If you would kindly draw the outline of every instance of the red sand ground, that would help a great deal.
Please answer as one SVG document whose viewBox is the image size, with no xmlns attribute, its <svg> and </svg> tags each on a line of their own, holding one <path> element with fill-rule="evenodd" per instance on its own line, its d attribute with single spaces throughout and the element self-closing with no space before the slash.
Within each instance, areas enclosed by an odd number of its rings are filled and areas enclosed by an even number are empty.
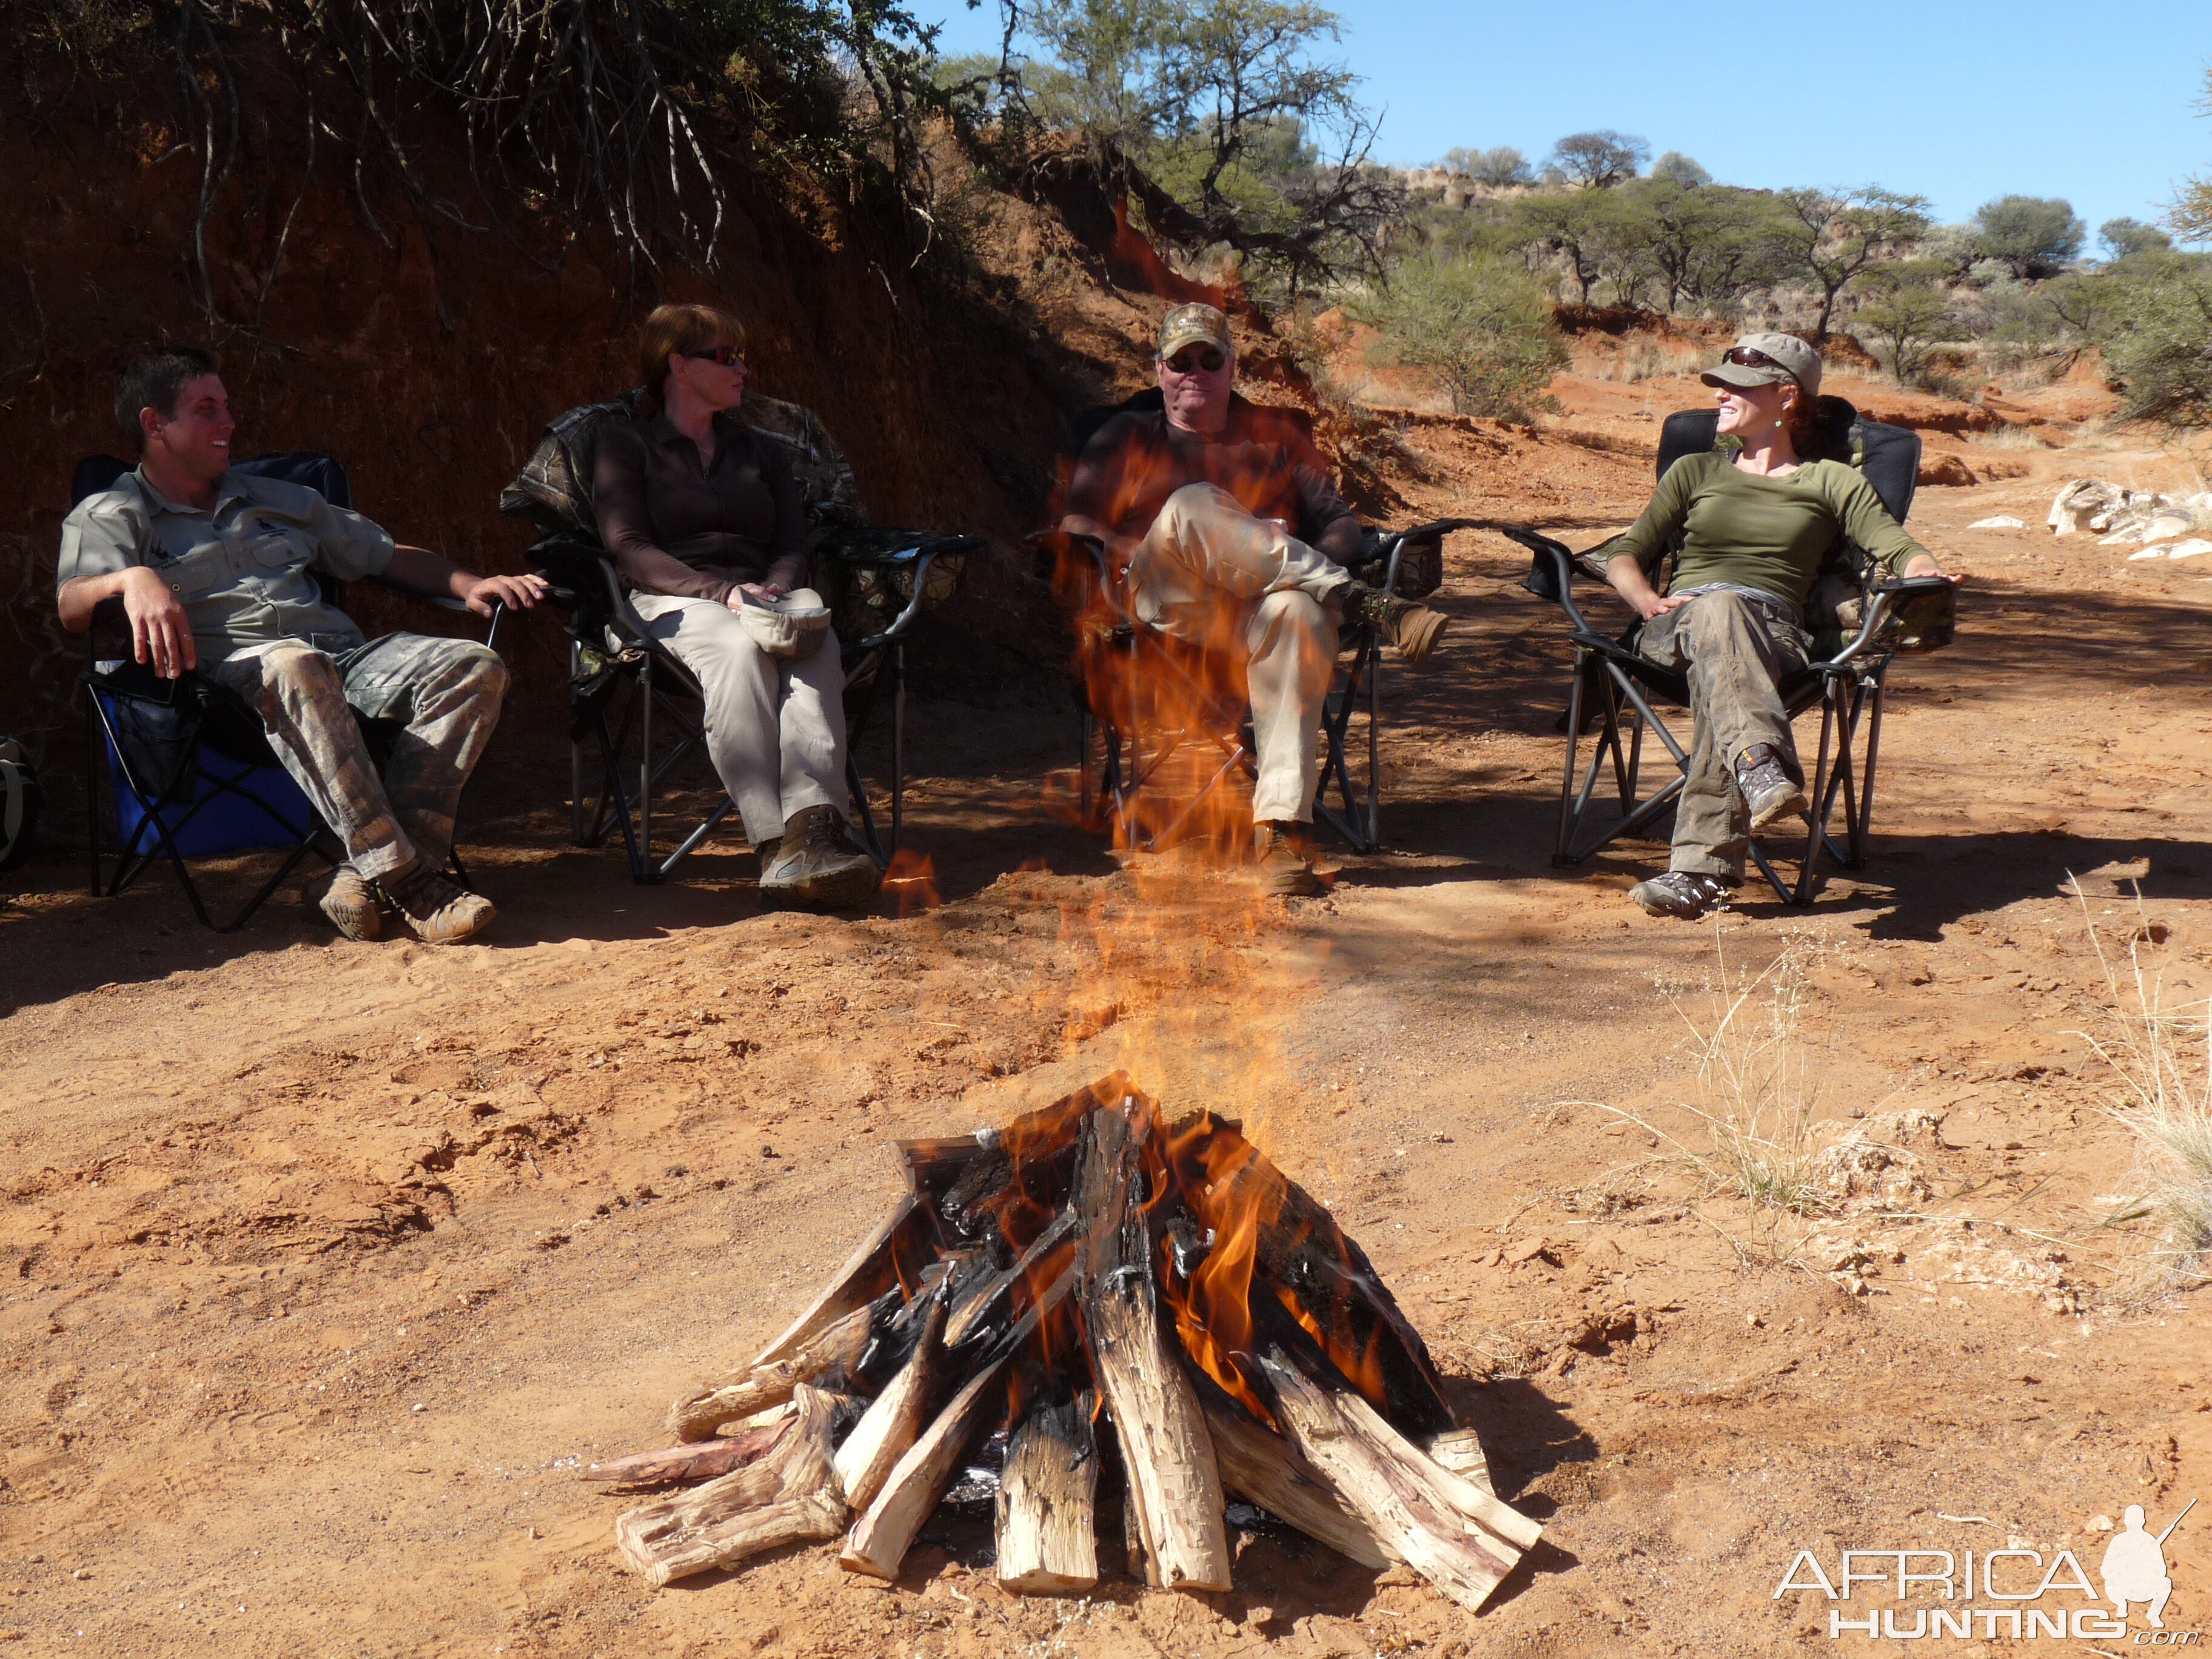
<svg viewBox="0 0 2212 1659">
<path fill-rule="evenodd" d="M 2212 562 L 2143 562 L 2039 529 L 2051 492 L 2076 472 L 2195 488 L 2187 456 L 2095 434 L 2051 452 L 1942 439 L 1990 483 L 1923 492 L 1915 528 L 1972 579 L 1954 648 L 1897 665 L 1874 858 L 1799 913 L 1752 895 L 1717 928 L 1649 921 L 1624 896 L 1663 849 L 1636 845 L 1570 872 L 1549 868 L 1565 651 L 1556 617 L 1520 592 L 1521 556 L 1495 535 L 1453 538 L 1445 601 L 1456 629 L 1427 673 L 1390 672 L 1389 854 L 1348 861 L 1326 899 L 1255 908 L 1232 881 L 1123 872 L 1039 806 L 1043 775 L 1072 759 L 1064 714 L 919 707 L 912 842 L 934 855 L 944 907 L 855 921 L 760 913 L 734 840 L 665 889 L 629 886 L 613 854 L 566 847 L 547 756 L 516 740 L 478 790 L 477 864 L 503 915 L 485 943 L 447 950 L 342 942 L 282 901 L 239 936 L 210 937 L 158 882 L 114 903 L 80 898 L 64 854 L 21 871 L 0 920 L 7 1180 L 0 1220 L 0 1630 L 29 1655 L 1480 1655 L 1914 1650 L 1828 1630 L 1818 1593 L 1772 1594 L 1798 1550 L 2023 1547 L 2095 1562 L 2125 1503 L 2163 1522 L 2212 1483 L 2208 1306 L 2201 1294 L 2126 1312 L 2115 1292 L 2148 1246 L 2141 1225 L 2099 1226 L 2136 1185 L 2114 1079 L 2087 1045 L 2114 1006 L 2090 943 L 2137 947 L 2171 997 L 2212 990 L 2204 617 Z M 655 1594 L 613 1559 L 614 1501 L 576 1476 L 594 1458 L 656 1444 L 665 1403 L 777 1329 L 886 1201 L 891 1139 L 1000 1121 L 1118 1065 L 1167 1102 L 1231 1110 L 1366 1244 L 1486 1435 L 1503 1493 L 1547 1523 L 1547 1540 L 1478 1618 L 1401 1571 L 1371 1574 L 1276 1529 L 1247 1530 L 1231 1594 L 1182 1596 L 1112 1577 L 1084 1599 L 1015 1601 L 980 1565 L 988 1526 L 950 1515 L 932 1524 L 896 1588 L 842 1575 L 830 1548 L 803 1548 Z M 1802 1220 L 1710 1193 L 1625 1112 L 1702 1149 L 1688 1030 L 1717 972 L 1758 969 L 1789 948 L 1809 966 L 1799 1030 L 1828 1134 L 1856 1127 L 1899 1154 L 1828 1214 Z M 1527 516 L 1588 545 L 1645 495 L 1650 424 L 1692 389 L 1565 377 L 1567 414 L 1534 436 L 1437 420 L 1407 428 L 1407 511 Z M 2201 1508 L 2170 1541 L 2173 1630 L 2212 1626 L 2212 1511 Z M 2070 438 L 2098 394 L 2064 386 L 2027 400 Z M 1967 530 L 2001 512 L 2031 529 Z"/>
</svg>

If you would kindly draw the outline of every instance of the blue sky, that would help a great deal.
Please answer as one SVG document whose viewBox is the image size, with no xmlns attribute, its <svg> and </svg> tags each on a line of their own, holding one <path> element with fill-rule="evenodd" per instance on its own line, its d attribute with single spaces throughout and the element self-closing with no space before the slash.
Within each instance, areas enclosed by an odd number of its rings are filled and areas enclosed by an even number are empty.
<svg viewBox="0 0 2212 1659">
<path fill-rule="evenodd" d="M 1383 115 L 1377 158 L 1406 164 L 1437 159 L 1450 148 L 1511 144 L 1534 158 L 1572 131 L 1608 126 L 1692 155 L 1723 182 L 1757 186 L 1876 183 L 1929 196 L 1942 220 L 1963 220 L 1988 198 L 2011 192 L 2067 198 L 2092 228 L 2112 216 L 2156 217 L 2184 174 L 2212 171 L 2212 123 L 2195 109 L 2212 56 L 2212 6 L 2201 0 L 1857 0 L 1811 12 L 1591 1 L 1483 7 L 1456 0 L 1340 0 L 1343 59 L 1364 78 L 1364 101 Z M 940 51 L 997 51 L 996 0 L 970 12 L 957 0 L 912 0 L 918 17 L 946 24 Z"/>
</svg>

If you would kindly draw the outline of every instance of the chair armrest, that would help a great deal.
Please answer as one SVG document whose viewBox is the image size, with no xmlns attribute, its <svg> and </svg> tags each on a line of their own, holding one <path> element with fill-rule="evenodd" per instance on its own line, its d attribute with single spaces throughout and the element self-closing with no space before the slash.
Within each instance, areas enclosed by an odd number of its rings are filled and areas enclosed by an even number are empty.
<svg viewBox="0 0 2212 1659">
<path fill-rule="evenodd" d="M 1407 544 L 1441 539 L 1444 536 L 1460 530 L 1484 527 L 1488 521 L 1450 517 L 1402 530 L 1385 532 L 1382 544 L 1388 559 L 1382 592 L 1395 595 L 1401 557 Z"/>
<path fill-rule="evenodd" d="M 1578 556 L 1563 544 L 1524 526 L 1500 526 L 1499 532 L 1530 550 L 1533 556 L 1530 574 L 1522 583 L 1525 589 L 1539 598 L 1559 603 L 1578 633 L 1589 634 L 1594 632 L 1572 596 L 1572 582 L 1577 574 L 1591 580 L 1604 581 L 1603 568 L 1590 562 L 1611 542 Z"/>
<path fill-rule="evenodd" d="M 1872 647 L 1900 611 L 1915 599 L 1940 597 L 1948 599 L 1955 597 L 1956 586 L 1945 577 L 1893 578 L 1871 584 L 1866 588 L 1864 615 L 1856 634 L 1830 659 L 1831 665 L 1849 663 Z"/>
<path fill-rule="evenodd" d="M 913 562 L 912 592 L 905 606 L 895 619 L 879 633 L 860 641 L 854 647 L 856 651 L 872 650 L 902 636 L 919 612 L 927 595 L 927 580 L 929 567 L 939 555 L 937 550 L 922 551 L 910 550 L 896 559 L 866 561 L 869 563 L 893 567 L 909 559 Z M 980 543 L 981 538 L 968 538 Z"/>
</svg>

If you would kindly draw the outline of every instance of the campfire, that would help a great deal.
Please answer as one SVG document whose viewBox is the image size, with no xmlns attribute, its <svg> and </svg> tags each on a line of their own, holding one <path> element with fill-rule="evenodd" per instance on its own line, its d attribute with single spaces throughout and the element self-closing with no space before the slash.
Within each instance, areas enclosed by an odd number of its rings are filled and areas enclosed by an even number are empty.
<svg viewBox="0 0 2212 1659">
<path fill-rule="evenodd" d="M 590 1478 L 629 1486 L 705 1482 L 627 1511 L 615 1524 L 623 1556 L 656 1586 L 798 1541 L 842 1536 L 847 1570 L 894 1579 L 918 1533 L 976 1449 L 1004 1447 L 995 1502 L 996 1574 L 1015 1593 L 1080 1593 L 1100 1577 L 1100 1495 L 1121 1490 L 1117 1532 L 1128 1570 L 1153 1585 L 1203 1592 L 1232 1587 L 1226 1501 L 1253 1504 L 1359 1564 L 1408 1565 L 1468 1610 L 1480 1608 L 1541 1529 L 1494 1496 L 1475 1436 L 1455 1422 L 1427 1351 L 1356 1243 L 1229 1121 L 1204 1111 L 1173 1123 L 1118 1073 L 1000 1130 L 900 1146 L 909 1188 L 817 1297 L 742 1376 L 675 1401 L 667 1426 L 681 1444 L 593 1467 Z"/>
</svg>

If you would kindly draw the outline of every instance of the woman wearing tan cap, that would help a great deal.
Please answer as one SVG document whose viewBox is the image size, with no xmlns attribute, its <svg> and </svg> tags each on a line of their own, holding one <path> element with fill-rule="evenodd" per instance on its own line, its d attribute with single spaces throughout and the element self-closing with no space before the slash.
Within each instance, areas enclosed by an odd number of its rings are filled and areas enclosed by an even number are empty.
<svg viewBox="0 0 2212 1659">
<path fill-rule="evenodd" d="M 1635 526 L 1608 547 L 1607 580 L 1643 619 L 1636 647 L 1644 659 L 1686 675 L 1695 729 L 1668 872 L 1638 884 L 1631 896 L 1648 914 L 1695 919 L 1722 907 L 1743 877 L 1751 834 L 1809 809 L 1790 722 L 1778 689 L 1782 678 L 1808 661 L 1803 606 L 1823 561 L 1838 539 L 1846 538 L 1895 576 L 1942 575 L 1936 560 L 1893 520 L 1865 477 L 1841 461 L 1802 459 L 1815 444 L 1822 361 L 1811 346 L 1790 335 L 1746 334 L 1700 379 L 1716 390 L 1719 414 L 1715 449 L 1676 460 Z M 1678 535 L 1682 542 L 1670 591 L 1658 593 L 1651 578 Z"/>
</svg>

